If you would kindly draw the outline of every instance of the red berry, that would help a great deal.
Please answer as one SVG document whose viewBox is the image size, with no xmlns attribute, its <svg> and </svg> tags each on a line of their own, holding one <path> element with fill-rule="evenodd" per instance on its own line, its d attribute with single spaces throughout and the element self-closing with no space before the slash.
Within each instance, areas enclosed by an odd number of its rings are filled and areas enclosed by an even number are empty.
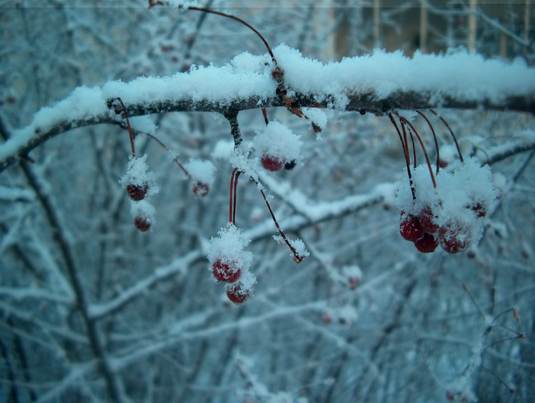
<svg viewBox="0 0 535 403">
<path fill-rule="evenodd" d="M 465 225 L 461 223 L 457 222 L 458 223 L 453 223 L 442 226 L 439 230 L 439 239 L 441 247 L 447 252 L 453 254 L 460 252 L 464 250 L 468 247 L 470 243 L 470 239 L 469 228 Z"/>
<path fill-rule="evenodd" d="M 330 314 L 328 313 L 324 313 L 321 318 L 324 324 L 325 323 L 327 325 L 332 323 L 332 318 Z"/>
<path fill-rule="evenodd" d="M 470 207 L 471 210 L 475 213 L 478 218 L 482 218 L 486 216 L 487 212 L 485 206 L 480 202 L 474 202 Z"/>
<path fill-rule="evenodd" d="M 209 191 L 209 185 L 203 182 L 197 181 L 193 184 L 192 189 L 192 191 L 196 196 L 203 197 L 207 195 Z"/>
<path fill-rule="evenodd" d="M 144 199 L 148 190 L 148 186 L 146 183 L 141 185 L 135 184 L 128 184 L 126 189 L 130 198 L 135 201 L 139 201 Z"/>
<path fill-rule="evenodd" d="M 416 241 L 424 235 L 424 232 L 421 226 L 417 217 L 411 214 L 410 214 L 405 217 L 403 211 L 401 214 L 402 220 L 400 224 L 400 233 L 403 238 L 409 241 Z"/>
<path fill-rule="evenodd" d="M 432 234 L 426 233 L 421 238 L 414 242 L 415 246 L 419 252 L 424 253 L 430 253 L 434 251 L 438 245 L 438 241 L 436 240 Z"/>
<path fill-rule="evenodd" d="M 271 171 L 277 171 L 281 170 L 284 165 L 284 161 L 283 161 L 277 157 L 266 154 L 262 156 L 261 161 L 262 165 L 266 170 Z"/>
<path fill-rule="evenodd" d="M 230 263 L 223 262 L 220 260 L 218 260 L 213 263 L 212 268 L 212 274 L 218 281 L 223 282 L 233 283 L 240 278 L 241 270 L 234 265 Z"/>
<path fill-rule="evenodd" d="M 142 232 L 145 232 L 149 230 L 151 226 L 151 221 L 148 217 L 138 216 L 134 218 L 134 223 L 137 229 Z"/>
<path fill-rule="evenodd" d="M 423 230 L 427 233 L 434 234 L 440 227 L 435 223 L 434 218 L 433 212 L 430 206 L 425 206 L 421 211 L 418 216 L 418 220 Z"/>
<path fill-rule="evenodd" d="M 442 168 L 446 168 L 448 166 L 448 162 L 442 159 L 439 159 L 439 167 Z"/>
<path fill-rule="evenodd" d="M 360 282 L 360 279 L 357 277 L 350 277 L 348 281 L 348 285 L 350 289 L 356 289 Z"/>
<path fill-rule="evenodd" d="M 239 304 L 243 303 L 249 296 L 250 293 L 249 290 L 242 288 L 241 284 L 237 283 L 230 286 L 227 290 L 227 295 L 228 299 L 234 303 Z"/>
</svg>

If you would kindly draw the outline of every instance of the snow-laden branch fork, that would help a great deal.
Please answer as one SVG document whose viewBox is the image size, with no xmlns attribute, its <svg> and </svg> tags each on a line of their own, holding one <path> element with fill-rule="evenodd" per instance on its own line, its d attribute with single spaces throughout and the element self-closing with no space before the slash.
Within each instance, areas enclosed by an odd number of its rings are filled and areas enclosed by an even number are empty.
<svg viewBox="0 0 535 403">
<path fill-rule="evenodd" d="M 388 53 L 376 50 L 372 55 L 344 59 L 340 62 L 324 63 L 304 57 L 297 50 L 281 45 L 273 50 L 283 70 L 285 83 L 297 106 L 328 108 L 333 110 L 367 112 L 379 115 L 398 109 L 413 110 L 435 108 L 488 109 L 535 113 L 535 70 L 520 61 L 509 63 L 498 59 L 486 60 L 481 56 L 458 52 L 441 55 L 416 54 L 410 59 L 400 52 Z M 283 106 L 283 101 L 276 93 L 276 82 L 271 75 L 273 66 L 269 56 L 242 53 L 223 66 L 194 67 L 190 72 L 164 77 L 140 77 L 130 82 L 110 81 L 99 87 L 78 87 L 64 100 L 37 112 L 28 126 L 15 132 L 15 136 L 0 146 L 0 171 L 19 159 L 27 157 L 30 151 L 52 138 L 75 128 L 99 124 L 117 124 L 119 118 L 109 107 L 109 100 L 121 97 L 130 117 L 166 112 L 212 112 L 225 113 L 257 108 Z"/>
</svg>

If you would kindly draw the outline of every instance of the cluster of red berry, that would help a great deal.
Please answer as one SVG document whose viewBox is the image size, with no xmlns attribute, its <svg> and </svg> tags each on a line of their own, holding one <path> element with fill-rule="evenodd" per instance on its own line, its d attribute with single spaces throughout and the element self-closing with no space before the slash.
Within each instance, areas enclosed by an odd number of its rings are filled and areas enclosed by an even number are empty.
<svg viewBox="0 0 535 403">
<path fill-rule="evenodd" d="M 226 293 L 229 300 L 237 304 L 243 303 L 250 295 L 250 290 L 238 281 L 240 279 L 242 270 L 236 262 L 230 262 L 219 259 L 212 264 L 212 274 L 217 281 L 229 283 Z"/>
<path fill-rule="evenodd" d="M 148 192 L 149 188 L 149 184 L 145 182 L 141 184 L 129 183 L 126 187 L 127 192 L 129 196 L 132 201 L 137 202 L 144 200 Z M 152 224 L 150 219 L 147 215 L 137 214 L 134 219 L 134 224 L 137 229 L 142 232 L 145 232 L 149 230 Z"/>
<path fill-rule="evenodd" d="M 440 245 L 444 251 L 453 254 L 463 251 L 471 244 L 471 239 L 472 229 L 470 224 L 461 218 L 452 218 L 442 225 L 437 224 L 438 216 L 428 204 L 416 214 L 408 213 L 402 210 L 401 212 L 400 233 L 403 238 L 414 243 L 417 250 L 422 253 L 431 253 Z M 471 210 L 477 219 L 486 218 L 487 210 L 483 203 L 479 201 L 465 207 Z"/>
</svg>

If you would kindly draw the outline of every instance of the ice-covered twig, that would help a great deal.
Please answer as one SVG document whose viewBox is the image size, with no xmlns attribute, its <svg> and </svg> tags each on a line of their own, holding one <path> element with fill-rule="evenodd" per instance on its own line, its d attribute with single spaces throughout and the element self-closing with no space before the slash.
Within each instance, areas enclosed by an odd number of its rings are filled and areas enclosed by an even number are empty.
<svg viewBox="0 0 535 403">
<path fill-rule="evenodd" d="M 321 107 L 344 111 L 363 111 L 381 115 L 396 109 L 420 110 L 438 107 L 472 109 L 481 108 L 535 113 L 535 70 L 520 62 L 508 63 L 498 60 L 486 60 L 481 56 L 460 52 L 443 55 L 417 54 L 412 58 L 405 57 L 401 52 L 389 53 L 377 51 L 367 56 L 347 58 L 340 62 L 326 64 L 302 56 L 299 51 L 282 45 L 273 50 L 285 74 L 285 85 L 295 93 L 292 97 L 298 107 Z M 18 159 L 26 157 L 31 150 L 55 136 L 75 128 L 104 123 L 117 123 L 106 105 L 109 100 L 120 97 L 126 106 L 129 117 L 173 111 L 227 112 L 264 107 L 286 106 L 276 92 L 276 84 L 264 62 L 269 61 L 268 55 L 253 56 L 249 54 L 241 54 L 224 66 L 208 66 L 167 77 L 141 77 L 129 82 L 111 81 L 100 87 L 79 87 L 62 101 L 38 111 L 28 126 L 16 132 L 13 138 L 0 146 L 0 171 Z"/>
</svg>

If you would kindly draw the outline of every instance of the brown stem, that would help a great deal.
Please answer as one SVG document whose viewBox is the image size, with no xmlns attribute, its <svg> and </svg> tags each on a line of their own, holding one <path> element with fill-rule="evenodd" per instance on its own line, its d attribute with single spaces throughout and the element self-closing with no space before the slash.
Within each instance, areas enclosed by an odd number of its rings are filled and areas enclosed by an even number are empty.
<svg viewBox="0 0 535 403">
<path fill-rule="evenodd" d="M 407 174 L 409 179 L 409 183 L 412 195 L 413 200 L 416 200 L 416 197 L 414 185 L 410 168 L 410 160 L 406 144 L 404 140 L 400 130 L 391 112 L 388 116 L 396 131 L 400 140 L 406 164 Z"/>
<path fill-rule="evenodd" d="M 260 192 L 263 198 L 272 218 L 277 229 L 280 235 L 292 253 L 295 262 L 300 263 L 304 259 L 291 244 L 283 231 L 280 226 L 268 201 L 266 196 L 263 190 L 261 188 Z"/>
<path fill-rule="evenodd" d="M 421 116 L 423 117 L 430 129 L 432 133 L 434 140 L 435 147 L 436 153 L 436 174 L 440 173 L 439 172 L 440 165 L 440 161 L 439 146 L 437 137 L 434 129 L 432 125 L 426 115 L 422 112 L 417 110 L 416 112 Z"/>
<path fill-rule="evenodd" d="M 128 130 L 129 137 L 132 157 L 136 157 L 135 146 L 135 136 L 132 129 L 129 119 L 128 111 L 127 110 L 121 98 L 119 97 L 114 99 L 118 102 L 119 102 L 122 110 L 123 117 L 125 118 L 127 130 Z"/>
<path fill-rule="evenodd" d="M 233 210 L 234 202 L 233 204 L 233 200 L 234 192 L 233 194 L 234 188 L 234 181 L 235 175 L 238 170 L 236 168 L 232 170 L 231 178 L 229 192 L 229 223 L 234 224 Z"/>
<path fill-rule="evenodd" d="M 173 160 L 179 168 L 183 171 L 186 176 L 190 179 L 192 178 L 191 174 L 189 172 L 179 160 L 177 156 L 175 156 L 169 147 L 154 135 L 153 135 L 149 133 L 137 130 L 134 129 L 137 134 L 142 134 L 148 137 L 153 140 L 158 144 L 167 152 L 172 155 L 173 159 Z"/>
<path fill-rule="evenodd" d="M 403 117 L 400 116 L 400 122 L 401 120 L 408 125 L 410 131 L 412 131 L 415 135 L 418 140 L 426 161 L 433 185 L 434 188 L 438 187 L 437 186 L 435 177 L 433 173 L 433 169 L 432 169 L 427 151 L 421 137 L 416 129 L 408 120 Z"/>
<path fill-rule="evenodd" d="M 464 160 L 456 137 L 450 126 L 446 120 L 439 114 L 432 109 L 430 109 L 431 112 L 440 119 L 447 128 L 450 134 L 453 139 L 461 162 L 464 162 Z"/>
<path fill-rule="evenodd" d="M 269 124 L 269 120 L 267 110 L 265 107 L 262 107 L 261 109 L 264 120 L 266 125 L 268 125 Z"/>
<path fill-rule="evenodd" d="M 234 182 L 233 195 L 233 223 L 234 225 L 236 220 L 237 200 L 237 191 L 238 179 L 242 171 L 236 170 Z"/>
<path fill-rule="evenodd" d="M 262 34 L 255 28 L 250 24 L 244 20 L 236 16 L 207 8 L 197 7 L 191 6 L 186 8 L 189 10 L 198 11 L 217 15 L 231 19 L 236 21 L 244 25 L 253 31 L 261 40 L 264 44 L 268 52 L 269 53 L 274 64 L 277 65 L 277 61 L 269 44 Z"/>
</svg>

